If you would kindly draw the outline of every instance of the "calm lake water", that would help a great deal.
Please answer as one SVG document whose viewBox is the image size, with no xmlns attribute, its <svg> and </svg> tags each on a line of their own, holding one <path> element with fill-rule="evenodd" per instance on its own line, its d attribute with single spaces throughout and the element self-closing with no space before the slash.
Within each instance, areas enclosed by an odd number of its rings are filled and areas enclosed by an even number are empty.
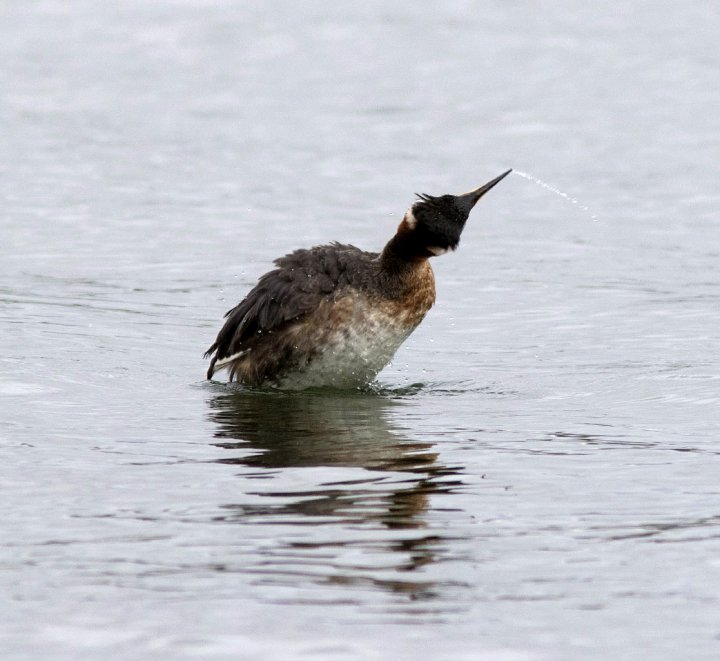
<svg viewBox="0 0 720 661">
<path fill-rule="evenodd" d="M 88 0 L 0 2 L 0 410 L 2 517 L 0 528 L 0 655 L 4 659 L 594 659 L 720 659 L 720 52 L 720 15 L 714 2 L 555 3 L 454 1 L 424 6 L 406 1 L 230 3 L 217 0 L 99 3 Z M 435 260 L 439 302 L 369 393 L 252 393 L 205 380 L 203 356 L 226 312 L 279 254 L 335 239 L 377 250 L 389 238 L 416 191 L 438 194 L 477 187 L 510 166 L 549 183 L 566 197 L 513 175 L 478 204 L 457 253 Z"/>
</svg>

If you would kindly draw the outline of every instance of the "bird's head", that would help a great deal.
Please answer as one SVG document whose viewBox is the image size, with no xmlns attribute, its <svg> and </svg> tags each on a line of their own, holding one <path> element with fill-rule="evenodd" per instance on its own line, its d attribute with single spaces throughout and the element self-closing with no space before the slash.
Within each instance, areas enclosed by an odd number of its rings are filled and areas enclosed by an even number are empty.
<svg viewBox="0 0 720 661">
<path fill-rule="evenodd" d="M 479 199 L 512 171 L 509 170 L 480 187 L 460 195 L 444 195 L 440 196 L 418 195 L 418 199 L 406 213 L 398 229 L 398 236 L 402 236 L 403 242 L 413 255 L 420 258 L 436 256 L 457 248 L 461 234 L 471 211 Z"/>
</svg>

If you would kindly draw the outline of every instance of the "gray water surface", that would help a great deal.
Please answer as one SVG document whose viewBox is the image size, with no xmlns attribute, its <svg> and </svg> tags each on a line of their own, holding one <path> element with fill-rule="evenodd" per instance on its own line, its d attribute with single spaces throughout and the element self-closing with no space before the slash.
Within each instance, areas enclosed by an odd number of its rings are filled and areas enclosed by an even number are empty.
<svg viewBox="0 0 720 661">
<path fill-rule="evenodd" d="M 718 170 L 720 151 L 720 15 L 714 2 L 555 3 L 505 2 L 224 3 L 218 0 L 107 3 L 43 1 L 0 4 L 0 413 L 2 513 L 0 528 L 0 655 L 4 659 L 715 659 L 720 657 L 720 241 Z M 565 192 L 565 198 L 517 175 L 504 180 L 474 211 L 457 253 L 434 260 L 439 302 L 368 393 L 257 393 L 204 380 L 204 353 L 223 317 L 279 254 L 335 239 L 377 251 L 391 235 L 416 191 L 438 194 L 477 187 L 511 166 Z"/>
</svg>

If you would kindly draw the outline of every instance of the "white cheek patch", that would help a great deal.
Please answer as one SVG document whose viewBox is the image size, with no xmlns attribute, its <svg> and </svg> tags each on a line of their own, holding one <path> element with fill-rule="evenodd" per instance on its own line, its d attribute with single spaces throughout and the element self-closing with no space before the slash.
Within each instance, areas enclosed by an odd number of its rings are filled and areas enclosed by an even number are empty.
<svg viewBox="0 0 720 661">
<path fill-rule="evenodd" d="M 427 249 L 432 255 L 437 256 L 442 255 L 448 252 L 448 250 L 449 249 L 436 246 L 431 246 L 427 247 Z"/>
<path fill-rule="evenodd" d="M 411 230 L 417 226 L 417 220 L 415 217 L 411 207 L 406 213 L 404 217 L 404 221 Z"/>
</svg>

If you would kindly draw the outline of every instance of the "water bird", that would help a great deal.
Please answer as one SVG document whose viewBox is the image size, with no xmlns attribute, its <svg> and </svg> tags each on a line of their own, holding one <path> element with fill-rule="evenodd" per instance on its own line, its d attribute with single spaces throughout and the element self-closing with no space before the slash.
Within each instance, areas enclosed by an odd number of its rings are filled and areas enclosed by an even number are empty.
<svg viewBox="0 0 720 661">
<path fill-rule="evenodd" d="M 435 196 L 420 194 L 404 215 L 394 235 L 380 252 L 366 252 L 354 246 L 335 242 L 307 249 L 300 249 L 274 261 L 276 268 L 263 275 L 243 300 L 225 314 L 226 320 L 216 339 L 204 355 L 210 359 L 207 379 L 223 368 L 228 371 L 228 380 L 254 387 L 271 387 L 293 390 L 318 387 L 349 389 L 367 386 L 390 361 L 399 347 L 420 323 L 435 302 L 435 281 L 429 259 L 456 249 L 469 214 L 480 198 L 509 174 L 509 170 L 489 182 L 464 194 Z"/>
</svg>

